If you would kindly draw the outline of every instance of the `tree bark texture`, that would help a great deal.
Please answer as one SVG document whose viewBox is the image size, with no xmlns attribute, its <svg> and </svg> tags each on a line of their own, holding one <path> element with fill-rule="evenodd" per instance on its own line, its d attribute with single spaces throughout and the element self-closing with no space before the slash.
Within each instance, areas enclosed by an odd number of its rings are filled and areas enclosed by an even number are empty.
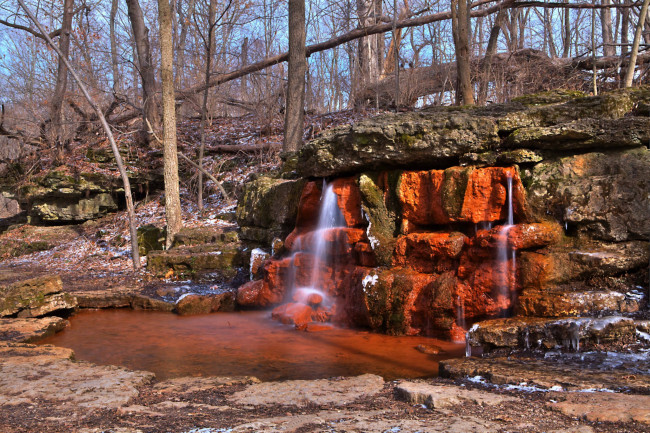
<svg viewBox="0 0 650 433">
<path fill-rule="evenodd" d="M 456 97 L 456 103 L 460 105 L 474 105 L 474 99 L 471 81 L 470 56 L 469 43 L 470 38 L 468 21 L 469 17 L 469 0 L 453 0 L 451 5 L 452 7 L 452 29 L 456 55 L 457 74 Z"/>
<path fill-rule="evenodd" d="M 305 74 L 306 68 L 305 0 L 289 0 L 289 48 L 288 81 L 285 115 L 285 126 L 283 148 L 284 152 L 294 152 L 301 148 L 304 125 Z"/>
<path fill-rule="evenodd" d="M 150 47 L 149 38 L 149 30 L 145 24 L 143 14 L 138 0 L 126 0 L 129 18 L 131 25 L 138 58 L 139 70 L 142 83 L 143 115 L 143 131 L 146 131 L 144 136 L 148 141 L 147 126 L 149 123 L 154 130 L 159 128 L 160 123 L 159 114 L 156 102 L 156 89 L 155 74 Z"/>
<path fill-rule="evenodd" d="M 64 58 L 68 59 L 69 55 L 70 41 L 70 35 L 72 28 L 72 23 L 74 8 L 74 0 L 64 0 L 62 24 L 58 47 L 62 55 L 58 60 L 57 76 L 55 88 L 50 107 L 50 111 L 51 133 L 54 144 L 58 146 L 62 145 L 63 105 L 64 98 L 67 87 L 67 82 L 68 70 L 66 67 Z"/>
<path fill-rule="evenodd" d="M 358 44 L 358 59 L 359 81 L 358 85 L 361 89 L 378 81 L 382 72 L 384 43 L 384 35 L 379 33 L 360 38 Z M 366 28 L 378 24 L 382 11 L 382 0 L 357 0 L 357 13 L 360 28 Z"/>
<path fill-rule="evenodd" d="M 176 128 L 176 122 L 173 67 L 172 18 L 169 0 L 158 0 L 158 5 L 160 32 L 163 115 L 163 150 L 166 218 L 167 222 L 167 235 L 166 244 L 167 248 L 171 247 L 174 236 L 182 226 L 182 220 L 179 190 L 178 162 Z"/>
</svg>

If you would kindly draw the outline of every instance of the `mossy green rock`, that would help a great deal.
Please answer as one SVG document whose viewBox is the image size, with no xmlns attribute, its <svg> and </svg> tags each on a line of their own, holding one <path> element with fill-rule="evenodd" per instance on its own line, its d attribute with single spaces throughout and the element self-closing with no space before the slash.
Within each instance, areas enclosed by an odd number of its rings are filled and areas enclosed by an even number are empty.
<svg viewBox="0 0 650 433">
<path fill-rule="evenodd" d="M 399 176 L 389 172 L 384 177 L 389 184 L 387 193 L 377 185 L 377 174 L 362 174 L 359 179 L 359 187 L 361 194 L 363 212 L 368 222 L 367 234 L 375 254 L 378 266 L 391 266 L 393 253 L 396 240 L 395 235 L 399 226 L 398 219 L 398 201 L 396 197 L 396 183 Z M 396 199 L 391 199 L 394 195 Z"/>
<path fill-rule="evenodd" d="M 165 276 L 171 270 L 174 276 L 184 277 L 198 277 L 208 274 L 216 281 L 227 282 L 235 278 L 242 267 L 248 267 L 248 255 L 240 243 L 222 243 L 208 244 L 190 247 L 183 246 L 164 251 L 152 251 L 148 258 L 148 270 L 158 276 Z"/>
<path fill-rule="evenodd" d="M 299 199 L 306 181 L 302 179 L 297 180 L 277 179 L 263 176 L 245 185 L 244 193 L 238 204 L 237 211 L 237 221 L 241 229 L 241 238 L 269 245 L 273 239 L 277 237 L 284 238 L 290 233 L 295 224 Z"/>
<path fill-rule="evenodd" d="M 139 252 L 141 256 L 147 256 L 151 250 L 152 251 L 163 250 L 164 248 L 166 237 L 166 230 L 152 225 L 146 225 L 138 228 L 137 233 Z"/>
<path fill-rule="evenodd" d="M 62 293 L 62 282 L 59 276 L 46 276 L 17 282 L 7 286 L 0 287 L 0 317 L 12 316 L 25 317 L 37 317 L 57 311 L 71 310 L 77 307 L 77 301 L 75 297 L 66 293 Z"/>
<path fill-rule="evenodd" d="M 300 150 L 298 170 L 302 176 L 314 176 L 323 177 L 346 173 L 430 165 L 436 166 L 458 158 L 465 153 L 487 151 L 499 143 L 496 123 L 494 119 L 454 110 L 441 110 L 434 112 L 425 112 L 384 115 L 364 120 L 354 125 L 339 127 L 326 131 L 319 137 L 307 144 Z"/>
<path fill-rule="evenodd" d="M 183 227 L 175 236 L 172 244 L 172 248 L 179 246 L 189 246 L 214 243 L 223 243 L 238 242 L 239 238 L 238 233 L 234 230 L 217 227 Z"/>
<path fill-rule="evenodd" d="M 470 165 L 491 164 L 533 163 L 541 160 L 542 155 L 534 152 L 537 148 L 550 152 L 578 149 L 620 149 L 647 145 L 650 138 L 650 118 L 645 114 L 650 103 L 650 85 L 631 89 L 621 89 L 593 97 L 574 92 L 555 91 L 519 98 L 507 104 L 497 104 L 486 107 L 437 107 L 413 113 L 388 114 L 366 119 L 354 125 L 343 126 L 326 131 L 301 149 L 298 156 L 298 174 L 307 177 L 322 177 L 391 169 L 444 168 L 461 162 Z M 529 154 L 513 152 L 519 149 L 527 149 Z"/>
</svg>

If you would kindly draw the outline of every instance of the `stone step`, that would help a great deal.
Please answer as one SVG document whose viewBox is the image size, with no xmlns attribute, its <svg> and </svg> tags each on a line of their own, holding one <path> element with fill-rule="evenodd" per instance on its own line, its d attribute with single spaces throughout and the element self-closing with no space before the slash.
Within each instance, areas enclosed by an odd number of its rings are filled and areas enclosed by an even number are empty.
<svg viewBox="0 0 650 433">
<path fill-rule="evenodd" d="M 631 313 L 639 311 L 645 303 L 644 294 L 637 288 L 624 293 L 611 290 L 576 290 L 561 287 L 543 290 L 526 290 L 519 296 L 515 311 L 517 315 L 539 317 L 548 317 L 600 315 L 604 313 Z"/>
<path fill-rule="evenodd" d="M 575 391 L 580 390 L 601 390 L 637 392 L 647 394 L 650 390 L 650 375 L 641 373 L 637 370 L 627 370 L 621 365 L 616 366 L 610 362 L 599 362 L 602 368 L 598 368 L 596 363 L 590 364 L 577 360 L 569 359 L 563 362 L 556 359 L 545 360 L 526 358 L 517 359 L 513 358 L 476 358 L 472 357 L 440 361 L 439 373 L 441 377 L 452 378 L 469 378 L 475 381 L 485 382 L 500 385 L 526 386 L 530 389 Z"/>
<path fill-rule="evenodd" d="M 207 276 L 207 274 L 216 281 L 227 281 L 235 279 L 241 271 L 248 275 L 250 252 L 239 243 L 232 242 L 228 243 L 212 243 L 188 247 L 184 246 L 175 248 L 165 251 L 151 251 L 148 258 L 148 270 L 160 277 L 166 276 L 187 277 Z"/>
<path fill-rule="evenodd" d="M 611 316 L 602 318 L 571 317 L 553 318 L 518 317 L 489 320 L 477 323 L 469 330 L 467 337 L 467 344 L 472 348 L 482 348 L 484 352 L 489 352 L 499 348 L 516 349 L 533 349 L 546 351 L 559 348 L 577 350 L 586 343 L 593 344 L 609 343 L 626 341 L 631 342 L 636 341 L 636 325 L 633 319 L 620 316 Z"/>
<path fill-rule="evenodd" d="M 237 232 L 231 227 L 191 227 L 189 228 L 182 228 L 174 237 L 172 248 L 183 246 L 191 246 L 205 244 L 238 242 L 239 240 Z"/>
</svg>

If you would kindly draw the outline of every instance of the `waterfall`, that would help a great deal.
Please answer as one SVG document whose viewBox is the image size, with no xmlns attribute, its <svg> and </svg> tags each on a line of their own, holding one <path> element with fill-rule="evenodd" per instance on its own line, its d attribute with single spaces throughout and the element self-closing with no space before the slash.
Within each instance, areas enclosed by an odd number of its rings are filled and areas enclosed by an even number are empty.
<svg viewBox="0 0 650 433">
<path fill-rule="evenodd" d="M 511 306 L 514 302 L 514 296 L 515 294 L 514 287 L 516 275 L 516 252 L 514 248 L 509 247 L 508 242 L 508 234 L 510 230 L 514 225 L 513 192 L 513 182 L 512 175 L 507 174 L 507 193 L 506 197 L 507 207 L 507 218 L 505 223 L 499 231 L 499 240 L 497 248 L 497 266 L 504 268 L 504 272 L 500 275 L 502 276 L 498 282 L 498 295 L 511 300 Z"/>
<path fill-rule="evenodd" d="M 324 283 L 319 280 L 321 263 L 326 263 L 328 258 L 327 243 L 327 234 L 329 229 L 340 227 L 346 227 L 345 220 L 341 211 L 338 206 L 338 197 L 334 191 L 333 186 L 328 184 L 324 181 L 317 227 L 311 234 L 313 241 L 313 245 L 304 245 L 307 251 L 303 251 L 303 245 L 299 238 L 293 248 L 292 272 L 294 277 L 292 283 L 292 290 L 294 297 L 298 297 L 300 302 L 306 303 L 306 299 L 309 295 L 316 294 L 321 296 L 324 301 L 328 298 L 322 289 Z M 295 256 L 301 252 L 307 252 L 312 254 L 313 259 L 308 286 L 301 287 L 297 284 Z"/>
</svg>

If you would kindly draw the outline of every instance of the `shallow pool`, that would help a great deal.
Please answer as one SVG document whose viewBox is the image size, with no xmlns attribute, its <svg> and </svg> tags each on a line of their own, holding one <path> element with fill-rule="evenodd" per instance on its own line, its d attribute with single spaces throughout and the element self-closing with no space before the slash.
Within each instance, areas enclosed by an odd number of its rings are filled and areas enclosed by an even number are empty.
<svg viewBox="0 0 650 433">
<path fill-rule="evenodd" d="M 465 346 L 423 337 L 396 337 L 346 329 L 332 328 L 315 332 L 296 331 L 292 326 L 283 325 L 271 320 L 269 312 L 236 312 L 184 317 L 169 313 L 124 310 L 81 311 L 70 319 L 71 326 L 53 336 L 43 340 L 38 344 L 52 344 L 73 349 L 77 359 L 100 364 L 122 365 L 131 369 L 152 371 L 161 379 L 183 376 L 255 376 L 262 380 L 311 379 L 374 373 L 383 376 L 386 380 L 437 376 L 438 360 L 463 356 Z M 443 349 L 439 355 L 423 354 L 415 348 L 419 345 L 435 345 Z"/>
</svg>

